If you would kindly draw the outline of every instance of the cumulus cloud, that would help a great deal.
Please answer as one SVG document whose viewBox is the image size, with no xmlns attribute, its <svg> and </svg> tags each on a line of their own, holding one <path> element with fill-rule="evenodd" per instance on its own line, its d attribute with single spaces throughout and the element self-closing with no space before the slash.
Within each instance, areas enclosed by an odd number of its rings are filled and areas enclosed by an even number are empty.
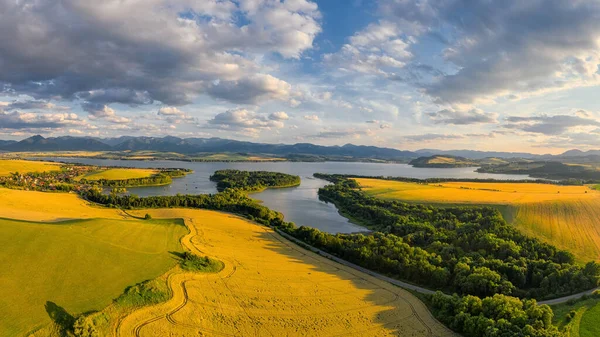
<svg viewBox="0 0 600 337">
<path fill-rule="evenodd" d="M 48 129 L 53 129 L 71 126 L 86 126 L 87 123 L 79 118 L 75 113 L 47 113 L 43 114 L 39 113 L 24 113 L 16 111 L 8 113 L 9 112 L 0 112 L 0 128 L 5 129 L 39 129 L 43 128 Z"/>
<path fill-rule="evenodd" d="M 581 127 L 600 126 L 600 122 L 594 119 L 570 115 L 542 115 L 540 116 L 535 116 L 525 117 L 515 116 L 507 117 L 506 120 L 507 124 L 504 125 L 505 128 L 514 129 L 532 133 L 537 133 L 547 135 L 557 135 L 562 134 L 574 127 Z"/>
<path fill-rule="evenodd" d="M 64 111 L 71 109 L 67 106 L 59 106 L 53 103 L 47 101 L 41 100 L 28 100 L 26 101 L 14 101 L 5 105 L 4 106 L 6 111 L 13 110 L 31 110 L 35 109 L 40 110 L 45 110 Z"/>
<path fill-rule="evenodd" d="M 539 147 L 553 147 L 567 149 L 575 147 L 584 148 L 592 148 L 597 149 L 600 145 L 600 129 L 595 129 L 588 132 L 578 132 L 561 135 L 554 136 L 548 139 L 542 144 L 539 145 Z"/>
<path fill-rule="evenodd" d="M 244 109 L 236 109 L 234 110 L 229 110 L 218 114 L 208 121 L 208 126 L 232 130 L 242 130 L 246 129 L 247 132 L 257 132 L 262 129 L 284 128 L 284 123 L 280 120 L 272 119 L 267 116 L 259 114 L 255 112 Z"/>
<path fill-rule="evenodd" d="M 87 102 L 82 104 L 82 109 L 87 112 L 88 112 L 91 117 L 94 118 L 104 118 L 108 117 L 115 116 L 115 110 L 106 105 L 98 103 L 91 103 Z"/>
<path fill-rule="evenodd" d="M 317 115 L 313 114 L 311 115 L 306 115 L 303 117 L 305 120 L 314 121 L 319 121 L 319 117 Z"/>
<path fill-rule="evenodd" d="M 450 109 L 445 109 L 435 112 L 425 114 L 435 123 L 440 124 L 467 125 L 474 124 L 497 123 L 497 119 L 498 115 L 495 113 L 485 113 L 483 110 L 475 108 L 465 110 L 449 108 Z"/>
<path fill-rule="evenodd" d="M 402 37 L 402 32 L 399 26 L 393 22 L 389 21 L 382 21 L 368 25 L 364 30 L 358 32 L 349 39 L 349 43 L 342 46 L 341 50 L 336 53 L 324 55 L 324 61 L 343 70 L 349 70 L 369 74 L 392 75 L 396 71 L 406 65 L 406 61 L 413 56 L 409 49 L 411 41 Z"/>
<path fill-rule="evenodd" d="M 161 107 L 160 109 L 159 107 L 158 113 L 159 115 L 170 116 L 181 116 L 185 114 L 182 111 L 175 107 Z"/>
<path fill-rule="evenodd" d="M 289 118 L 288 114 L 282 111 L 278 111 L 280 112 L 275 112 L 270 114 L 269 117 L 269 119 L 274 120 L 280 120 L 278 121 L 288 120 Z"/>
<path fill-rule="evenodd" d="M 148 104 L 156 100 L 169 105 L 189 104 L 197 96 L 208 91 L 223 99 L 228 98 L 224 91 L 213 87 L 213 82 L 219 81 L 227 88 L 249 89 L 250 93 L 233 95 L 233 102 L 255 102 L 252 92 L 264 99 L 278 96 L 282 84 L 277 82 L 275 90 L 253 76 L 262 67 L 259 62 L 260 56 L 276 53 L 285 58 L 299 58 L 303 52 L 312 48 L 314 39 L 321 30 L 319 9 L 314 2 L 306 0 L 283 1 L 229 0 L 182 1 L 154 0 L 143 1 L 117 0 L 83 2 L 75 0 L 50 0 L 46 1 L 1 1 L 0 9 L 3 14 L 0 24 L 0 90 L 8 94 L 26 94 L 39 99 L 77 99 L 100 104 L 120 103 L 133 105 Z"/>
<path fill-rule="evenodd" d="M 183 122 L 194 122 L 196 119 L 176 107 L 160 107 L 158 112 L 159 119 L 164 119 L 167 123 L 171 124 L 179 124 Z"/>
<path fill-rule="evenodd" d="M 99 103 L 94 103 L 86 102 L 82 104 L 82 108 L 87 111 L 91 119 L 99 119 L 107 121 L 113 123 L 117 124 L 121 124 L 130 123 L 132 119 L 120 116 L 117 116 L 115 110 L 106 105 Z"/>
<path fill-rule="evenodd" d="M 414 36 L 423 35 L 452 37 L 444 39 L 445 48 L 443 54 L 445 61 L 456 70 L 433 79 L 431 83 L 424 85 L 425 92 L 437 101 L 445 103 L 471 103 L 493 99 L 499 96 L 526 96 L 548 91 L 598 83 L 598 66 L 600 62 L 600 31 L 596 28 L 600 14 L 600 4 L 596 1 L 563 1 L 559 0 L 524 2 L 517 0 L 500 1 L 436 0 L 412 1 L 382 0 L 381 15 L 413 27 Z"/>
<path fill-rule="evenodd" d="M 207 90 L 208 94 L 214 97 L 237 103 L 246 104 L 251 104 L 273 99 L 280 100 L 284 100 L 288 98 L 290 94 L 291 84 L 267 74 L 256 74 L 256 75 L 235 81 L 224 81 L 211 85 Z"/>
</svg>

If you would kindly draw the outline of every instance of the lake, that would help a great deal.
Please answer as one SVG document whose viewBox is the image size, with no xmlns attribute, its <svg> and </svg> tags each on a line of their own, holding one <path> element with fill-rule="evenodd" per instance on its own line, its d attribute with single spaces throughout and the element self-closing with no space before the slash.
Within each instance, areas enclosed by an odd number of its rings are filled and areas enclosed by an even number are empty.
<svg viewBox="0 0 600 337">
<path fill-rule="evenodd" d="M 516 180 L 530 178 L 526 175 L 512 175 L 477 173 L 474 168 L 415 168 L 406 164 L 363 163 L 349 162 L 320 162 L 316 163 L 300 162 L 252 163 L 241 162 L 237 163 L 213 162 L 147 161 L 111 160 L 76 158 L 44 158 L 42 159 L 99 166 L 115 166 L 145 168 L 185 168 L 193 170 L 193 173 L 181 178 L 174 179 L 172 184 L 167 186 L 128 188 L 129 192 L 142 196 L 186 194 L 217 193 L 216 184 L 208 179 L 215 171 L 222 169 L 234 169 L 254 171 L 260 170 L 281 172 L 300 176 L 302 181 L 298 187 L 279 189 L 272 189 L 250 195 L 256 199 L 261 200 L 265 206 L 284 214 L 286 221 L 291 221 L 299 225 L 309 226 L 331 233 L 347 233 L 367 231 L 364 227 L 353 224 L 339 213 L 334 205 L 319 201 L 317 192 L 319 188 L 325 186 L 328 182 L 313 177 L 313 173 L 333 173 L 372 176 L 390 176 L 420 178 L 485 178 Z"/>
</svg>

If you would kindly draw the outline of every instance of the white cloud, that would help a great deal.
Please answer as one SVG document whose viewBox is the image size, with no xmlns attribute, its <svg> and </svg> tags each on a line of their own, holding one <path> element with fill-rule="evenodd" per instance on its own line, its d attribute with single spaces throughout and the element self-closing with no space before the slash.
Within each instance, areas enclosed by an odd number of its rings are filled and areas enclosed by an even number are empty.
<svg viewBox="0 0 600 337">
<path fill-rule="evenodd" d="M 282 121 L 284 120 L 288 120 L 289 118 L 288 114 L 282 111 L 278 111 L 280 112 L 276 112 L 272 113 L 269 115 L 269 119 L 274 120 L 278 120 Z"/>
<path fill-rule="evenodd" d="M 252 92 L 244 96 L 244 101 L 254 101 L 252 91 L 262 96 L 264 83 L 256 80 L 254 75 L 264 67 L 259 63 L 263 57 L 275 53 L 285 58 L 300 58 L 304 52 L 313 48 L 313 41 L 321 29 L 320 21 L 321 15 L 316 4 L 307 0 L 272 1 L 242 0 L 222 0 L 184 1 L 154 0 L 140 1 L 128 0 L 86 1 L 68 0 L 50 0 L 41 2 L 4 1 L 2 5 L 3 18 L 0 22 L 0 56 L 0 82 L 5 83 L 14 94 L 26 94 L 36 98 L 79 99 L 100 104 L 121 103 L 133 105 L 149 104 L 156 100 L 169 105 L 187 104 L 210 88 L 215 81 L 243 84 Z M 216 90 L 217 97 L 227 99 L 226 95 Z"/>
<path fill-rule="evenodd" d="M 223 112 L 216 115 L 211 119 L 210 119 L 205 127 L 213 127 L 230 130 L 240 130 L 249 133 L 256 134 L 263 130 L 269 130 L 281 128 L 285 126 L 283 121 L 279 119 L 271 119 L 270 116 L 262 115 L 255 112 L 244 109 L 235 109 Z"/>
<path fill-rule="evenodd" d="M 388 21 L 379 21 L 381 22 L 371 24 L 361 31 L 357 33 L 349 39 L 349 43 L 344 45 L 337 53 L 324 55 L 324 60 L 331 65 L 343 70 L 349 70 L 361 73 L 391 76 L 397 71 L 405 66 L 407 61 L 413 56 L 409 49 L 411 43 L 409 39 L 401 38 L 402 32 L 399 26 L 392 22 Z"/>
<path fill-rule="evenodd" d="M 306 115 L 303 117 L 305 120 L 314 121 L 319 121 L 319 117 L 318 116 L 313 114 L 314 115 Z"/>
<path fill-rule="evenodd" d="M 206 90 L 212 96 L 232 102 L 243 104 L 252 104 L 261 102 L 267 100 L 285 100 L 289 98 L 291 87 L 289 83 L 267 74 L 258 74 L 235 81 L 224 81 L 214 84 Z"/>
<path fill-rule="evenodd" d="M 468 125 L 474 124 L 497 123 L 498 113 L 487 113 L 480 109 L 474 108 L 469 109 L 449 108 L 434 112 L 428 113 L 426 114 L 434 123 L 439 124 Z"/>
</svg>

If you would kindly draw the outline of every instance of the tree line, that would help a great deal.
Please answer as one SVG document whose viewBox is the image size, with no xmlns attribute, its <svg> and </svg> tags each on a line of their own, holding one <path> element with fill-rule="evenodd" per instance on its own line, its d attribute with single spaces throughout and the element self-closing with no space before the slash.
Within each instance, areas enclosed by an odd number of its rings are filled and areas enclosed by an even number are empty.
<svg viewBox="0 0 600 337">
<path fill-rule="evenodd" d="M 486 179 L 478 178 L 425 178 L 425 179 L 405 177 L 381 176 L 348 175 L 346 174 L 328 174 L 316 173 L 313 175 L 317 178 L 327 180 L 331 182 L 335 182 L 343 180 L 351 180 L 354 178 L 360 178 L 384 180 L 404 182 L 427 184 L 450 182 L 463 182 L 486 183 L 531 183 L 557 185 L 575 185 L 580 186 L 589 182 L 577 179 L 568 179 L 557 181 L 545 179 L 529 179 L 531 180 L 523 179 L 514 180 L 485 178 Z"/>
<path fill-rule="evenodd" d="M 512 226 L 506 223 L 498 211 L 490 207 L 436 207 L 428 205 L 411 204 L 371 197 L 356 188 L 356 182 L 350 179 L 334 177 L 330 180 L 337 182 L 319 190 L 319 196 L 322 200 L 334 203 L 341 212 L 362 223 L 376 232 L 368 236 L 361 235 L 325 237 L 319 233 L 312 233 L 313 229 L 302 229 L 302 235 L 308 243 L 328 249 L 332 249 L 354 261 L 361 261 L 371 268 L 394 274 L 409 281 L 447 291 L 480 296 L 490 296 L 497 293 L 526 298 L 542 299 L 562 296 L 597 287 L 600 277 L 600 265 L 592 261 L 582 266 L 576 264 L 572 254 L 522 234 Z"/>
<path fill-rule="evenodd" d="M 252 192 L 255 191 L 260 191 L 266 188 L 276 188 L 298 186 L 301 182 L 301 181 L 299 176 L 276 172 L 262 171 L 244 171 L 232 169 L 217 170 L 210 178 L 211 181 L 217 182 L 217 191 L 223 191 L 229 188 L 234 188 Z"/>
</svg>

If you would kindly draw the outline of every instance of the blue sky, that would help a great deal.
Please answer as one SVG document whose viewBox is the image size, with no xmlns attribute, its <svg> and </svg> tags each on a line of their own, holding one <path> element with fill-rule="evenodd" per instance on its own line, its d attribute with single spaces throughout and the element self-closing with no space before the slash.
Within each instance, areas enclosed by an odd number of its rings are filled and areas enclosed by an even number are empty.
<svg viewBox="0 0 600 337">
<path fill-rule="evenodd" d="M 600 60 L 599 0 L 578 1 L 546 0 L 525 1 L 412 0 L 207 0 L 203 1 L 181 0 L 110 0 L 87 2 L 71 0 L 25 1 L 0 0 L 0 139 L 20 139 L 36 134 L 47 136 L 70 135 L 104 137 L 131 135 L 197 137 L 217 137 L 275 143 L 309 142 L 328 145 L 351 143 L 410 149 L 428 148 L 521 151 L 556 153 L 573 148 L 587 149 L 600 148 L 599 64 Z"/>
</svg>

